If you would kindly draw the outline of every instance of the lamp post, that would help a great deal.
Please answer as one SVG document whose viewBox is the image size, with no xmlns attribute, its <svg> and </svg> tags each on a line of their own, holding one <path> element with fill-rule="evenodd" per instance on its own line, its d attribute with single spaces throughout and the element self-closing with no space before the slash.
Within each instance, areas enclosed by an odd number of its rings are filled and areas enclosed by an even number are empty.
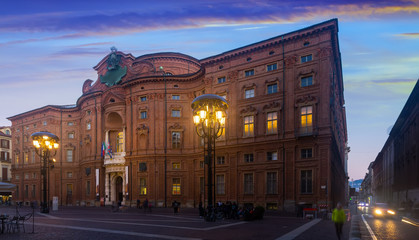
<svg viewBox="0 0 419 240">
<path fill-rule="evenodd" d="M 59 145 L 58 143 L 59 139 L 56 135 L 48 132 L 36 132 L 31 135 L 32 141 L 33 139 L 33 144 L 37 150 L 36 152 L 39 157 L 40 155 L 41 161 L 41 174 L 43 178 L 42 187 L 43 198 L 41 205 L 41 213 L 49 213 L 49 205 L 47 195 L 47 191 L 49 193 L 49 183 L 47 186 L 47 177 L 49 182 L 49 166 L 54 167 L 53 163 L 55 160 L 48 159 L 56 154 L 56 150 L 53 155 L 51 152 L 52 149 L 58 149 Z"/>
<path fill-rule="evenodd" d="M 227 101 L 222 97 L 212 94 L 205 94 L 195 98 L 191 105 L 193 112 L 193 119 L 198 136 L 202 137 L 207 140 L 207 150 L 204 163 L 208 165 L 207 172 L 208 202 L 208 206 L 211 210 L 213 206 L 213 182 L 212 161 L 214 161 L 215 153 L 215 140 L 220 137 L 223 133 L 226 117 L 226 111 L 228 107 Z M 214 190 L 214 202 L 215 200 L 215 188 Z"/>
</svg>

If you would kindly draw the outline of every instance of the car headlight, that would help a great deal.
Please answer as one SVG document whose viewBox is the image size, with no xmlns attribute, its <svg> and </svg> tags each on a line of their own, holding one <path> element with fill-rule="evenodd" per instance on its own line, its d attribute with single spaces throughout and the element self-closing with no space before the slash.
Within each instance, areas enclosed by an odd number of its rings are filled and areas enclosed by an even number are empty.
<svg viewBox="0 0 419 240">
<path fill-rule="evenodd" d="M 391 210 L 387 210 L 387 214 L 388 213 L 392 215 L 395 215 L 395 212 Z"/>
<path fill-rule="evenodd" d="M 376 209 L 375 212 L 376 214 L 381 215 L 384 213 L 380 210 L 382 209 Z"/>
</svg>

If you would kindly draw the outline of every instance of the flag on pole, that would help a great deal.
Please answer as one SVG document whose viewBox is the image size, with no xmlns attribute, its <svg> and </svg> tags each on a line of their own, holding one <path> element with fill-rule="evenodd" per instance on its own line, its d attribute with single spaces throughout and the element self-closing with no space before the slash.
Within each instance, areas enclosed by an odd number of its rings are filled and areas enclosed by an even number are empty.
<svg viewBox="0 0 419 240">
<path fill-rule="evenodd" d="M 102 142 L 101 155 L 102 159 L 104 157 L 106 153 L 106 149 L 105 142 Z"/>
<path fill-rule="evenodd" d="M 111 159 L 113 158 L 112 152 L 112 148 L 110 144 L 108 146 L 107 152 Z"/>
</svg>

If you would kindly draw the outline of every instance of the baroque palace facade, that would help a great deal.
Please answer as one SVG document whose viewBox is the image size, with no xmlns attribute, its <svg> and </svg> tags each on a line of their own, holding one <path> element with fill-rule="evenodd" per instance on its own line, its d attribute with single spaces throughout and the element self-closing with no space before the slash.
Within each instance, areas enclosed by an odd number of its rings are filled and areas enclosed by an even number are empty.
<svg viewBox="0 0 419 240">
<path fill-rule="evenodd" d="M 13 200 L 27 203 L 33 200 L 41 201 L 40 158 L 35 154 L 30 137 L 33 132 L 48 131 L 60 137 L 60 147 L 55 157 L 57 161 L 50 171 L 49 199 L 57 195 L 61 205 L 107 205 L 120 201 L 126 205 L 135 205 L 138 198 L 142 202 L 147 198 L 155 207 L 169 206 L 175 200 L 188 207 L 197 207 L 199 202 L 205 200 L 204 159 L 204 147 L 194 128 L 191 103 L 199 95 L 210 93 L 225 97 L 229 105 L 224 134 L 216 141 L 215 180 L 216 201 L 235 201 L 242 205 L 250 203 L 273 209 L 294 211 L 297 205 L 316 207 L 328 204 L 331 208 L 337 201 L 344 201 L 347 178 L 345 160 L 347 136 L 337 18 L 313 26 L 199 60 L 180 53 L 156 53 L 136 57 L 114 49 L 93 68 L 99 73 L 96 81 L 86 80 L 82 87 L 83 94 L 74 105 L 49 105 L 11 117 L 13 136 L 13 183 L 17 185 Z M 103 142 L 112 149 L 112 153 L 102 154 Z"/>
</svg>

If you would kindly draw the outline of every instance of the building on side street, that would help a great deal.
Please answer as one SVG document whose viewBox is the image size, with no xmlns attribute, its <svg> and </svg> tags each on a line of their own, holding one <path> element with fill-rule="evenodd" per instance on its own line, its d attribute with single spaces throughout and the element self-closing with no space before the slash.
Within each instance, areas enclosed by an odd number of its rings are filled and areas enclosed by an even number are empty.
<svg viewBox="0 0 419 240">
<path fill-rule="evenodd" d="M 373 171 L 373 185 L 375 202 L 387 202 L 400 207 L 412 206 L 419 203 L 419 179 L 418 175 L 419 167 L 418 161 L 419 151 L 419 103 L 419 83 L 417 81 L 415 86 L 393 127 L 385 144 L 372 165 Z"/>
<path fill-rule="evenodd" d="M 4 127 L 0 127 L 0 166 L 1 170 L 0 175 L 0 182 L 9 183 L 11 182 L 11 175 L 12 177 L 11 170 L 12 148 L 12 143 L 11 128 L 6 126 L 2 126 Z M 11 195 L 12 192 L 0 192 L 0 202 L 4 202 L 8 200 Z"/>
<path fill-rule="evenodd" d="M 204 172 L 204 141 L 195 133 L 191 104 L 196 97 L 205 94 L 216 94 L 225 98 L 229 105 L 225 127 L 222 137 L 216 141 L 214 183 L 217 202 L 234 201 L 241 205 L 250 204 L 276 210 L 295 211 L 303 206 L 331 208 L 338 202 L 345 202 L 348 183 L 346 166 L 348 147 L 341 57 L 339 47 L 337 18 L 199 60 L 181 53 L 166 52 L 143 55 L 138 57 L 114 49 L 94 67 L 98 75 L 97 80 L 86 80 L 82 86 L 82 94 L 73 105 L 49 105 L 7 118 L 12 122 L 13 143 L 12 182 L 18 186 L 14 199 L 28 205 L 30 201 L 40 201 L 41 190 L 40 159 L 34 152 L 30 137 L 34 132 L 47 131 L 59 136 L 60 146 L 55 156 L 56 162 L 50 172 L 49 198 L 57 196 L 61 205 L 97 206 L 101 204 L 108 205 L 118 202 L 134 206 L 138 198 L 142 202 L 146 199 L 156 207 L 170 206 L 174 199 L 187 207 L 196 207 L 206 199 Z"/>
</svg>

